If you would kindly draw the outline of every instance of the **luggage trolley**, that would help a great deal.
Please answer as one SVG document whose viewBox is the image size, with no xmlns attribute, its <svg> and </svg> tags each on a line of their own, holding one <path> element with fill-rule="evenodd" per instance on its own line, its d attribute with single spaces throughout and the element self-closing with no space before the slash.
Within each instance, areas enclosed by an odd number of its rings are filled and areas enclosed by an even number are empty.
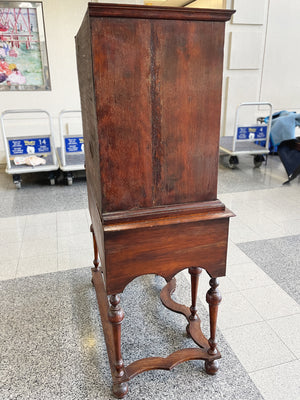
<svg viewBox="0 0 300 400">
<path fill-rule="evenodd" d="M 59 168 L 55 151 L 53 131 L 52 123 L 50 114 L 46 110 L 38 109 L 17 109 L 15 110 L 5 110 L 0 117 L 7 163 L 6 173 L 13 175 L 13 181 L 19 190 L 21 187 L 21 175 L 24 174 L 40 172 L 49 172 L 49 180 L 51 185 L 55 185 L 55 176 L 54 172 Z"/>
<path fill-rule="evenodd" d="M 272 116 L 272 104 L 268 102 L 250 102 L 246 103 L 241 103 L 237 110 L 236 115 L 235 128 L 233 136 L 225 136 L 220 138 L 220 156 L 229 155 L 229 167 L 234 168 L 239 164 L 238 155 L 249 154 L 254 156 L 254 163 L 255 167 L 259 168 L 265 159 L 264 156 L 269 153 L 269 141 Z M 269 111 L 269 117 L 265 123 L 265 119 L 258 118 L 254 119 L 254 114 L 259 106 L 266 106 Z M 250 106 L 252 112 L 247 114 L 246 118 L 240 116 L 248 110 Z M 256 123 L 252 124 L 249 120 L 256 120 Z M 260 120 L 261 124 L 257 124 Z"/>
<path fill-rule="evenodd" d="M 57 151 L 60 168 L 63 172 L 66 178 L 67 185 L 72 185 L 73 181 L 73 171 L 78 171 L 85 170 L 84 161 L 84 145 L 82 131 L 81 114 L 81 110 L 62 110 L 59 115 L 60 138 L 61 146 Z"/>
</svg>

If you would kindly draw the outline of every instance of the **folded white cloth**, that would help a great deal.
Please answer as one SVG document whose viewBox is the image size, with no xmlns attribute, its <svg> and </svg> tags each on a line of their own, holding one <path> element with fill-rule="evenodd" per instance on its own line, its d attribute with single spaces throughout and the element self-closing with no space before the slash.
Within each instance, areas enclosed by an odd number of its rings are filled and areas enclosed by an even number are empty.
<svg viewBox="0 0 300 400">
<path fill-rule="evenodd" d="M 32 155 L 34 156 L 24 157 L 15 157 L 14 161 L 15 165 L 21 165 L 25 164 L 31 166 L 45 165 L 46 164 L 46 160 L 43 158 Z"/>
</svg>

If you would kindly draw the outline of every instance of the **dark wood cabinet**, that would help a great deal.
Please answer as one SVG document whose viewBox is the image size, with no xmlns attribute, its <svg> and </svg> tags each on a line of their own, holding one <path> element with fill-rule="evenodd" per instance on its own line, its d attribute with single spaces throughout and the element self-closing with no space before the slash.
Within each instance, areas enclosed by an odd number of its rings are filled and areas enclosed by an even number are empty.
<svg viewBox="0 0 300 400">
<path fill-rule="evenodd" d="M 88 10 L 76 39 L 77 59 L 84 133 L 89 208 L 91 216 L 95 255 L 93 277 L 106 338 L 114 385 L 113 390 L 116 397 L 123 397 L 127 392 L 130 378 L 148 369 L 169 368 L 188 359 L 204 359 L 207 373 L 216 373 L 219 354 L 216 348 L 215 331 L 218 304 L 221 298 L 217 288 L 217 277 L 225 275 L 229 217 L 233 215 L 217 198 L 218 153 L 223 61 L 223 48 L 225 21 L 229 20 L 234 11 L 139 6 L 89 3 Z M 161 358 L 140 360 L 126 367 L 123 364 L 120 345 L 121 325 L 124 314 L 120 305 L 119 295 L 130 281 L 138 276 L 151 273 L 163 276 L 168 283 L 160 295 L 163 303 L 169 308 L 186 316 L 190 335 L 199 345 L 199 349 L 185 349 L 165 359 Z M 202 268 L 211 276 L 211 287 L 207 295 L 211 316 L 211 337 L 207 341 L 200 332 L 200 321 L 196 311 L 197 282 Z M 176 273 L 188 267 L 191 275 L 192 307 L 175 305 L 170 294 L 174 288 Z M 108 305 L 107 294 L 111 298 Z"/>
</svg>

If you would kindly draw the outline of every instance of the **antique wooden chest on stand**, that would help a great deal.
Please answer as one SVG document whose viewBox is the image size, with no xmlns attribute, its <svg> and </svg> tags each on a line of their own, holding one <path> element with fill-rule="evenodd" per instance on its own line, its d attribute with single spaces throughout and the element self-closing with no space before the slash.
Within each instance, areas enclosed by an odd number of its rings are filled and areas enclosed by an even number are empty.
<svg viewBox="0 0 300 400">
<path fill-rule="evenodd" d="M 217 278 L 225 275 L 229 217 L 233 215 L 217 198 L 218 153 L 223 61 L 223 48 L 225 21 L 229 20 L 233 11 L 89 3 L 87 13 L 76 38 L 77 60 L 83 122 L 89 207 L 92 223 L 91 229 L 94 241 L 94 265 L 92 277 L 97 296 L 112 374 L 114 395 L 118 398 L 124 397 L 128 390 L 128 381 L 139 373 L 153 369 L 169 369 L 182 362 L 194 359 L 204 360 L 207 373 L 216 374 L 220 355 L 216 346 L 216 325 L 218 304 L 221 300 Z M 187 331 L 199 347 L 179 350 L 164 358 L 157 357 L 138 360 L 127 366 L 123 363 L 121 349 L 121 323 L 124 317 L 119 295 L 134 278 L 145 274 L 157 274 L 165 278 L 167 283 L 161 294 L 162 303 L 170 309 L 183 314 L 187 320 Z M 210 317 L 210 337 L 208 341 L 202 334 L 196 308 L 198 278 L 203 268 L 210 276 L 210 287 L 207 293 Z M 180 305 L 172 300 L 171 295 L 175 288 L 175 274 L 188 267 L 191 277 L 191 307 Z"/>
</svg>

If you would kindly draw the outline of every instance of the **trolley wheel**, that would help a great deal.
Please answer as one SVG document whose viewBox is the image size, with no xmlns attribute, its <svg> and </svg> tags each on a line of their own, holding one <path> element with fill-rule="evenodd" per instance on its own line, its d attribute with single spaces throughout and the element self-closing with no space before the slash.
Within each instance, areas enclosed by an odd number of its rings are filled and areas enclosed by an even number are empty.
<svg viewBox="0 0 300 400">
<path fill-rule="evenodd" d="M 73 184 L 73 177 L 72 176 L 68 176 L 67 179 L 67 185 L 70 186 Z"/>
<path fill-rule="evenodd" d="M 13 177 L 13 182 L 16 186 L 17 189 L 20 189 L 21 187 L 21 176 L 18 174 L 14 174 Z"/>
<path fill-rule="evenodd" d="M 254 164 L 255 168 L 259 168 L 261 166 L 262 162 L 266 161 L 265 160 L 264 156 L 262 155 L 255 155 L 254 158 Z"/>
<path fill-rule="evenodd" d="M 236 156 L 230 156 L 229 161 L 229 166 L 231 169 L 235 169 L 239 163 L 238 157 Z"/>
<path fill-rule="evenodd" d="M 51 186 L 54 186 L 55 184 L 56 174 L 54 172 L 50 172 L 48 175 L 49 182 Z"/>
</svg>

